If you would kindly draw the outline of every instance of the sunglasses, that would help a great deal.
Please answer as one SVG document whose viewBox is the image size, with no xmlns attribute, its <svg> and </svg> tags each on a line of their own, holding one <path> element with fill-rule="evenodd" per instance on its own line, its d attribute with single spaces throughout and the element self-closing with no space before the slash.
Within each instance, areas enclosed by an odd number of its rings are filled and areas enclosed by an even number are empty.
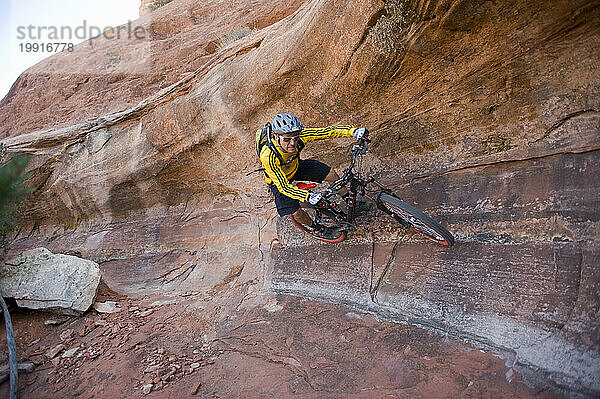
<svg viewBox="0 0 600 399">
<path fill-rule="evenodd" d="M 279 136 L 282 141 L 286 143 L 292 142 L 292 141 L 296 142 L 300 139 L 299 138 L 298 136 L 290 137 Z"/>
</svg>

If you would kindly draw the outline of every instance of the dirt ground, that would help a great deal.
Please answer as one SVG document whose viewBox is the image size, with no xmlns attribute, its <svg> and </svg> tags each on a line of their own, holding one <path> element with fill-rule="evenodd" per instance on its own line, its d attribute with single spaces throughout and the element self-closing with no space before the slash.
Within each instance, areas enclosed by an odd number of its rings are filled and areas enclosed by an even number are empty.
<svg viewBox="0 0 600 399">
<path fill-rule="evenodd" d="M 277 398 L 557 398 L 561 396 L 542 388 L 529 388 L 500 358 L 430 332 L 409 326 L 379 321 L 371 315 L 356 312 L 341 306 L 262 292 L 251 286 L 226 287 L 207 293 L 196 293 L 185 296 L 131 298 L 120 296 L 102 286 L 97 301 L 116 301 L 121 311 L 105 314 L 92 310 L 80 317 L 67 317 L 30 311 L 16 310 L 12 312 L 20 362 L 34 362 L 35 371 L 19 374 L 19 398 Z M 4 328 L 0 337 L 2 363 L 6 363 L 6 340 Z M 9 383 L 0 385 L 0 397 L 8 397 Z"/>
</svg>

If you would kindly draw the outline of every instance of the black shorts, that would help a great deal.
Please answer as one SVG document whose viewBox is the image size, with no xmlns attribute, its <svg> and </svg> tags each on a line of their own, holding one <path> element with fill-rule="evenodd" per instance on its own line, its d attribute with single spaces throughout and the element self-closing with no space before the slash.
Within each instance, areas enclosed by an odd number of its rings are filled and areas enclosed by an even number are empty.
<svg viewBox="0 0 600 399">
<path fill-rule="evenodd" d="M 293 181 L 309 181 L 321 183 L 329 173 L 332 168 L 321 162 L 314 160 L 300 160 L 298 169 L 292 180 Z M 271 184 L 269 187 L 274 196 L 277 211 L 280 216 L 290 215 L 297 211 L 300 207 L 299 201 L 297 200 L 281 194 L 275 185 Z"/>
</svg>

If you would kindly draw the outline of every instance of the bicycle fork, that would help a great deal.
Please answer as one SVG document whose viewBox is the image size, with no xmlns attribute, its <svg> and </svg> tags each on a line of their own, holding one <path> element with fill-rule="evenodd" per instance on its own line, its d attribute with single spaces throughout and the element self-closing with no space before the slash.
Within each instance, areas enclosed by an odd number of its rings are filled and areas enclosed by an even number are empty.
<svg viewBox="0 0 600 399">
<path fill-rule="evenodd" d="M 354 177 L 350 183 L 348 203 L 347 204 L 348 206 L 347 219 L 346 219 L 348 223 L 352 223 L 354 216 L 355 207 L 356 203 L 356 199 L 358 191 L 358 186 L 359 186 L 358 182 Z"/>
<path fill-rule="evenodd" d="M 402 225 L 407 228 L 411 228 L 411 223 L 394 213 L 389 211 L 387 208 L 381 205 L 380 200 L 381 194 L 384 193 L 397 197 L 392 190 L 388 189 L 373 178 L 372 178 L 366 183 L 374 183 L 380 190 L 376 192 L 374 199 L 371 195 L 363 192 L 363 196 L 364 196 L 375 204 L 378 209 L 389 215 L 396 220 Z"/>
</svg>

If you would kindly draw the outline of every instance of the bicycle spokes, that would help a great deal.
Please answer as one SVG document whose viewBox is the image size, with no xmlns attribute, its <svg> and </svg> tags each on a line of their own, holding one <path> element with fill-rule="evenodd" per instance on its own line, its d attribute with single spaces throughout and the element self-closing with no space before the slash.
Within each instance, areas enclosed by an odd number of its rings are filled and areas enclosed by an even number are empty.
<svg viewBox="0 0 600 399">
<path fill-rule="evenodd" d="M 381 192 L 378 196 L 378 204 L 389 214 L 405 226 L 442 245 L 451 246 L 454 244 L 454 238 L 447 230 L 421 211 L 405 202 L 393 195 Z"/>
</svg>

